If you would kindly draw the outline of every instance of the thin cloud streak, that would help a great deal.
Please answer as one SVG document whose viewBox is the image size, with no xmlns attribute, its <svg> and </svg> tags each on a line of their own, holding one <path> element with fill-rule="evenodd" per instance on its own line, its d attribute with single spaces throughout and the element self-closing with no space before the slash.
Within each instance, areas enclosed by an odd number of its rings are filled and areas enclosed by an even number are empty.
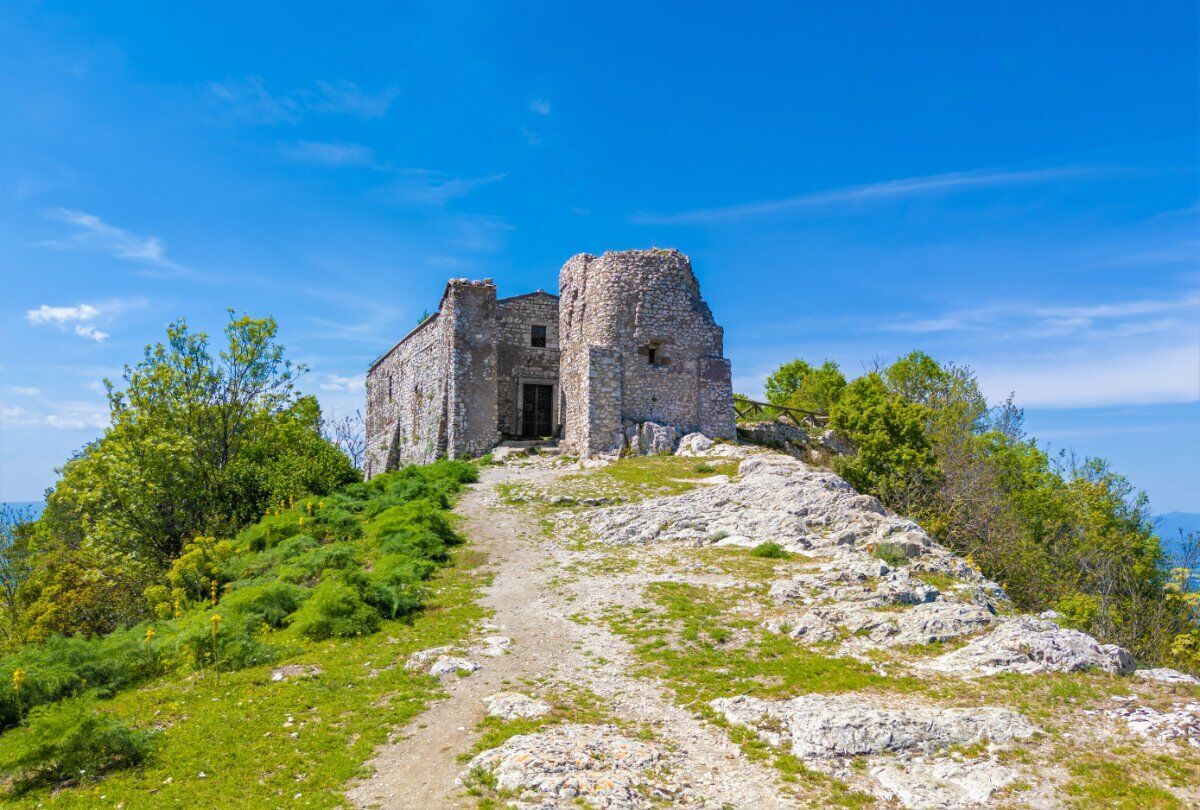
<svg viewBox="0 0 1200 810">
<path fill-rule="evenodd" d="M 630 220 L 637 224 L 707 224 L 774 214 L 794 209 L 852 202 L 862 202 L 996 187 L 1037 184 L 1098 174 L 1103 171 L 1094 167 L 1068 166 L 1016 171 L 985 169 L 900 179 L 834 189 L 775 200 L 752 202 L 723 207 L 699 209 L 672 214 L 636 213 Z"/>
<path fill-rule="evenodd" d="M 67 223 L 76 229 L 66 240 L 53 240 L 39 243 L 40 246 L 60 250 L 87 250 L 106 254 L 116 258 L 137 262 L 162 269 L 176 275 L 193 277 L 197 274 L 167 256 L 165 243 L 159 238 L 154 236 L 143 237 L 108 223 L 96 215 L 74 209 L 62 208 L 43 209 L 42 214 L 46 219 Z"/>
</svg>

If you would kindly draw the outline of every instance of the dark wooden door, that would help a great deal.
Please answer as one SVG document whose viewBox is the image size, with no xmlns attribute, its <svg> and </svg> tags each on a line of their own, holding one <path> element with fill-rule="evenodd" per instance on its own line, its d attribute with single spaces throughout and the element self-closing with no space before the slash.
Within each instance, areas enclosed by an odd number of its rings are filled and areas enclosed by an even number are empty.
<svg viewBox="0 0 1200 810">
<path fill-rule="evenodd" d="M 552 398 L 553 386 L 541 384 L 523 384 L 522 435 L 527 438 L 551 436 L 553 429 Z"/>
</svg>

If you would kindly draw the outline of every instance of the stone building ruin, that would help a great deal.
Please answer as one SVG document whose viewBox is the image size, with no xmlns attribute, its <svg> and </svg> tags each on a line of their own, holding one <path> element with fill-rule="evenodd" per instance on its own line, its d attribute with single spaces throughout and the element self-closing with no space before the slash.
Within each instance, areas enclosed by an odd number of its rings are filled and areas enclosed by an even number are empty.
<svg viewBox="0 0 1200 810">
<path fill-rule="evenodd" d="M 478 456 L 505 439 L 557 439 L 565 452 L 585 456 L 629 450 L 660 451 L 684 433 L 700 432 L 715 438 L 735 437 L 730 363 L 723 355 L 723 331 L 702 298 L 688 258 L 677 251 L 653 249 L 576 255 L 563 266 L 559 280 L 560 297 L 543 291 L 497 299 L 494 281 L 450 280 L 437 310 L 373 364 L 367 374 L 367 478 L 409 463 L 428 463 L 440 457 Z"/>
</svg>

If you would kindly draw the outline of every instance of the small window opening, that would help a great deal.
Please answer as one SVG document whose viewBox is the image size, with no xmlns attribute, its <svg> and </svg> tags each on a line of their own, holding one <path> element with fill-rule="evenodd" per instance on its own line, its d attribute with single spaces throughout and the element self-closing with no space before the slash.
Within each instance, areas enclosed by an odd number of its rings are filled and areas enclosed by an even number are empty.
<svg viewBox="0 0 1200 810">
<path fill-rule="evenodd" d="M 657 365 L 657 349 L 654 347 L 649 347 L 647 352 L 648 362 L 649 365 Z"/>
<path fill-rule="evenodd" d="M 530 330 L 530 345 L 533 347 L 546 347 L 546 325 L 531 325 Z"/>
</svg>

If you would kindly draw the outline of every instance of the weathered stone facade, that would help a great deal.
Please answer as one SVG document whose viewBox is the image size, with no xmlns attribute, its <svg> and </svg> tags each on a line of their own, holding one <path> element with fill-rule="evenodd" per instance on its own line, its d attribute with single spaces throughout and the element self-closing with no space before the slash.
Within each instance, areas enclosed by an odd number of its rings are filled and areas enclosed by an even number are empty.
<svg viewBox="0 0 1200 810">
<path fill-rule="evenodd" d="M 729 362 L 722 355 L 723 334 L 703 300 L 686 255 L 658 249 L 575 256 L 561 269 L 560 286 L 563 298 L 541 291 L 497 300 L 493 281 L 451 280 L 437 311 L 373 364 L 367 375 L 367 478 L 408 463 L 426 463 L 442 456 L 474 456 L 486 452 L 502 437 L 560 437 L 568 451 L 585 455 L 660 444 L 662 437 L 698 431 L 714 437 L 735 437 Z M 653 432 L 656 442 L 647 441 L 638 426 L 649 421 L 674 430 Z"/>
<path fill-rule="evenodd" d="M 629 428 L 646 421 L 672 427 L 680 434 L 700 432 L 713 437 L 735 437 L 730 364 L 723 356 L 723 330 L 717 325 L 700 292 L 688 258 L 676 250 L 610 252 L 598 257 L 584 253 L 569 260 L 560 273 L 560 330 L 563 352 L 561 371 L 566 409 L 564 445 L 574 452 L 585 455 L 620 450 L 629 441 Z"/>
</svg>

